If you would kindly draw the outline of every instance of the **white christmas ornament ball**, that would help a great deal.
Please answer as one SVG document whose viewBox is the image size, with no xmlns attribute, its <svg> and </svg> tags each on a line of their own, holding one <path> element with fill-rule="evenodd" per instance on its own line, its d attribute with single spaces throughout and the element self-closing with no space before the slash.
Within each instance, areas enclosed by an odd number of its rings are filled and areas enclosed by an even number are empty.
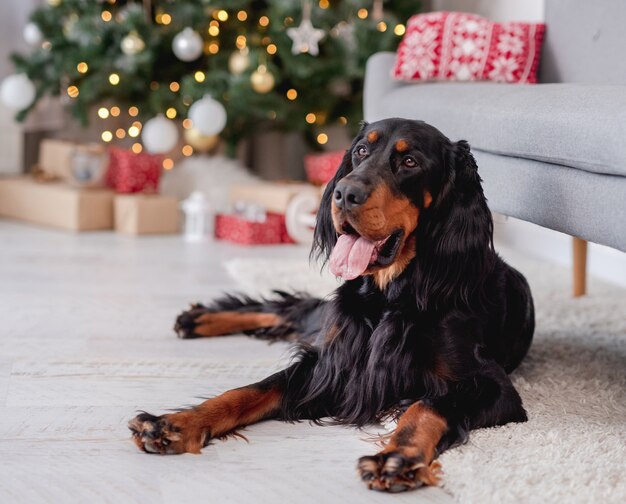
<svg viewBox="0 0 626 504">
<path fill-rule="evenodd" d="M 218 135 L 224 128 L 227 121 L 227 114 L 222 104 L 208 95 L 192 104 L 189 110 L 189 117 L 193 123 L 194 128 L 204 135 Z"/>
<path fill-rule="evenodd" d="M 30 22 L 25 25 L 23 32 L 23 36 L 25 40 L 29 45 L 33 46 L 37 46 L 43 42 L 43 35 L 40 30 L 38 26 L 34 22 Z"/>
<path fill-rule="evenodd" d="M 172 150 L 177 145 L 179 133 L 175 123 L 167 119 L 162 114 L 147 121 L 144 125 L 142 131 L 142 139 L 144 146 L 148 152 L 155 154 L 163 154 Z"/>
<path fill-rule="evenodd" d="M 145 43 L 136 31 L 132 31 L 122 39 L 121 44 L 121 48 L 123 53 L 127 55 L 132 56 L 137 54 L 141 52 L 145 49 Z"/>
<path fill-rule="evenodd" d="M 35 86 L 26 74 L 15 74 L 5 78 L 0 87 L 0 98 L 5 105 L 10 108 L 16 110 L 21 110 L 26 108 L 32 104 L 35 99 L 36 91 Z"/>
<path fill-rule="evenodd" d="M 177 58 L 186 62 L 194 61 L 201 56 L 203 49 L 203 39 L 198 33 L 191 28 L 187 27 L 177 34 L 174 38 L 172 44 L 172 49 Z"/>
</svg>

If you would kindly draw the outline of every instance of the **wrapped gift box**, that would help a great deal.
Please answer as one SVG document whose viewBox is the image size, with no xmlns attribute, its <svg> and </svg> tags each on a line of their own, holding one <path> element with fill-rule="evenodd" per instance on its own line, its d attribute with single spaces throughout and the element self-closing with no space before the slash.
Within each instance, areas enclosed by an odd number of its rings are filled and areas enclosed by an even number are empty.
<svg viewBox="0 0 626 504">
<path fill-rule="evenodd" d="M 45 139 L 41 141 L 39 153 L 37 168 L 42 172 L 44 176 L 52 178 L 58 178 L 66 180 L 71 178 L 71 171 L 72 159 L 76 145 L 72 142 L 54 139 Z"/>
<path fill-rule="evenodd" d="M 319 189 L 306 183 L 288 182 L 267 182 L 258 184 L 236 185 L 232 186 L 230 190 L 230 200 L 231 204 L 244 203 L 250 203 L 258 205 L 262 207 L 268 212 L 280 214 L 286 213 L 289 204 L 292 198 L 296 195 L 306 191 L 319 195 Z"/>
<path fill-rule="evenodd" d="M 136 154 L 130 151 L 114 147 L 109 148 L 109 166 L 105 177 L 107 186 L 112 188 L 119 193 L 131 193 L 140 192 L 153 193 L 157 192 L 161 171 L 162 161 L 161 157 L 145 153 Z"/>
<path fill-rule="evenodd" d="M 114 199 L 114 227 L 117 232 L 134 235 L 149 234 L 168 234 L 177 233 L 179 229 L 179 215 L 178 202 L 175 198 L 157 195 L 131 194 L 127 195 L 116 195 Z"/>
<path fill-rule="evenodd" d="M 284 215 L 275 213 L 267 212 L 265 222 L 251 221 L 239 215 L 217 214 L 215 220 L 215 238 L 225 240 L 240 244 L 251 245 L 269 244 L 294 243 L 289 237 L 286 228 Z"/>
<path fill-rule="evenodd" d="M 333 178 L 339 167 L 342 161 L 345 151 L 339 151 L 335 152 L 331 152 L 318 154 L 310 154 L 305 157 L 305 170 L 307 175 L 307 179 L 312 183 L 318 185 L 323 185 L 328 183 Z"/>
<path fill-rule="evenodd" d="M 60 182 L 39 183 L 28 177 L 0 179 L 0 216 L 18 219 L 38 224 L 56 227 L 74 231 L 82 231 L 112 229 L 113 225 L 113 192 L 105 189 L 81 189 L 72 187 Z"/>
</svg>

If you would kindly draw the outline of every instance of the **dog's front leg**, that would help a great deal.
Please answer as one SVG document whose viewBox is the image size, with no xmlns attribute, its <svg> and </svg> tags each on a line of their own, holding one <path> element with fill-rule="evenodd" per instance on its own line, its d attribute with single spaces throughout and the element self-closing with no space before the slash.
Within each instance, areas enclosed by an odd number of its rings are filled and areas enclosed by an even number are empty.
<svg viewBox="0 0 626 504">
<path fill-rule="evenodd" d="M 448 448 L 466 440 L 469 430 L 515 422 L 525 422 L 527 418 L 521 399 L 502 367 L 493 361 L 485 361 L 478 373 L 448 384 L 448 394 L 415 403 L 408 408 L 399 419 L 398 425 L 385 449 L 376 455 L 359 458 L 358 469 L 361 477 L 371 489 L 390 491 L 394 492 L 412 489 L 420 486 L 437 484 L 439 468 L 436 457 Z"/>
<path fill-rule="evenodd" d="M 130 421 L 128 425 L 132 433 L 134 443 L 145 452 L 163 454 L 198 453 L 212 439 L 222 437 L 240 428 L 266 419 L 283 418 L 295 419 L 289 410 L 293 398 L 297 399 L 299 388 L 293 386 L 306 379 L 314 364 L 314 357 L 296 363 L 289 368 L 277 373 L 258 383 L 228 391 L 197 406 L 174 413 L 155 416 L 148 413 L 141 413 Z"/>
<path fill-rule="evenodd" d="M 358 470 L 361 477 L 367 484 L 370 489 L 394 492 L 408 490 L 424 485 L 436 485 L 438 481 L 439 464 L 435 460 L 437 446 L 448 429 L 448 424 L 445 418 L 433 409 L 421 402 L 415 402 L 401 415 L 397 426 L 385 448 L 375 456 L 360 457 L 358 464 Z"/>
</svg>

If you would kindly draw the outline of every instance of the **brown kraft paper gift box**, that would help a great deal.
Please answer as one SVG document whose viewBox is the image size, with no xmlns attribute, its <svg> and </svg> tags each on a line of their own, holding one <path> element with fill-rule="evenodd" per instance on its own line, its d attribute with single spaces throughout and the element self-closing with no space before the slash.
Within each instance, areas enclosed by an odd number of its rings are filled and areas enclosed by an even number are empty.
<svg viewBox="0 0 626 504">
<path fill-rule="evenodd" d="M 178 202 L 176 198 L 158 195 L 136 194 L 118 195 L 114 198 L 114 210 L 115 230 L 121 233 L 133 235 L 148 234 L 168 234 L 177 233 L 179 229 L 179 215 Z"/>
<path fill-rule="evenodd" d="M 77 189 L 64 183 L 56 182 L 40 183 L 29 177 L 17 177 L 15 178 L 0 178 L 0 216 L 13 218 L 38 224 L 60 228 L 73 231 L 84 231 L 113 229 L 113 192 L 105 189 Z"/>
<path fill-rule="evenodd" d="M 263 183 L 246 185 L 235 185 L 231 187 L 229 197 L 231 204 L 240 202 L 253 203 L 259 205 L 269 212 L 285 214 L 292 198 L 298 194 L 305 192 L 311 192 L 315 194 L 319 194 L 319 188 L 306 183 L 292 182 L 267 182 Z"/>
</svg>

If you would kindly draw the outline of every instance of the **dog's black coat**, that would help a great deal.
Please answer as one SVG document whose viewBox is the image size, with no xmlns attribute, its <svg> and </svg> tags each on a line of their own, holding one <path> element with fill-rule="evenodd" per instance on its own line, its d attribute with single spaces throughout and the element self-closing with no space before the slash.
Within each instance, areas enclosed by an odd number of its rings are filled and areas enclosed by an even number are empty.
<svg viewBox="0 0 626 504">
<path fill-rule="evenodd" d="M 449 431 L 438 447 L 439 451 L 464 440 L 469 429 L 527 420 L 521 401 L 507 375 L 517 367 L 529 349 L 534 329 L 534 313 L 531 293 L 525 278 L 496 255 L 492 241 L 493 225 L 474 159 L 466 142 L 453 143 L 437 130 L 423 122 L 391 119 L 364 126 L 344 158 L 338 172 L 325 191 L 318 215 L 313 252 L 326 261 L 338 238 L 331 217 L 331 202 L 336 184 L 350 173 L 371 185 L 382 179 L 396 193 L 409 198 L 420 211 L 419 224 L 415 231 L 416 255 L 405 269 L 381 291 L 370 275 L 343 283 L 328 301 L 281 293 L 272 301 L 230 297 L 218 301 L 209 308 L 216 311 L 269 311 L 282 315 L 284 325 L 250 332 L 262 337 L 283 338 L 295 334 L 302 344 L 292 366 L 256 385 L 263 388 L 280 385 L 284 393 L 280 417 L 286 420 L 331 418 L 342 423 L 365 425 L 421 399 L 447 419 Z M 375 130 L 384 140 L 377 154 L 363 161 L 354 151 L 369 132 Z M 408 142 L 419 167 L 409 170 L 398 165 L 392 144 L 400 138 Z M 425 209 L 424 190 L 432 194 L 432 204 Z"/>
</svg>

